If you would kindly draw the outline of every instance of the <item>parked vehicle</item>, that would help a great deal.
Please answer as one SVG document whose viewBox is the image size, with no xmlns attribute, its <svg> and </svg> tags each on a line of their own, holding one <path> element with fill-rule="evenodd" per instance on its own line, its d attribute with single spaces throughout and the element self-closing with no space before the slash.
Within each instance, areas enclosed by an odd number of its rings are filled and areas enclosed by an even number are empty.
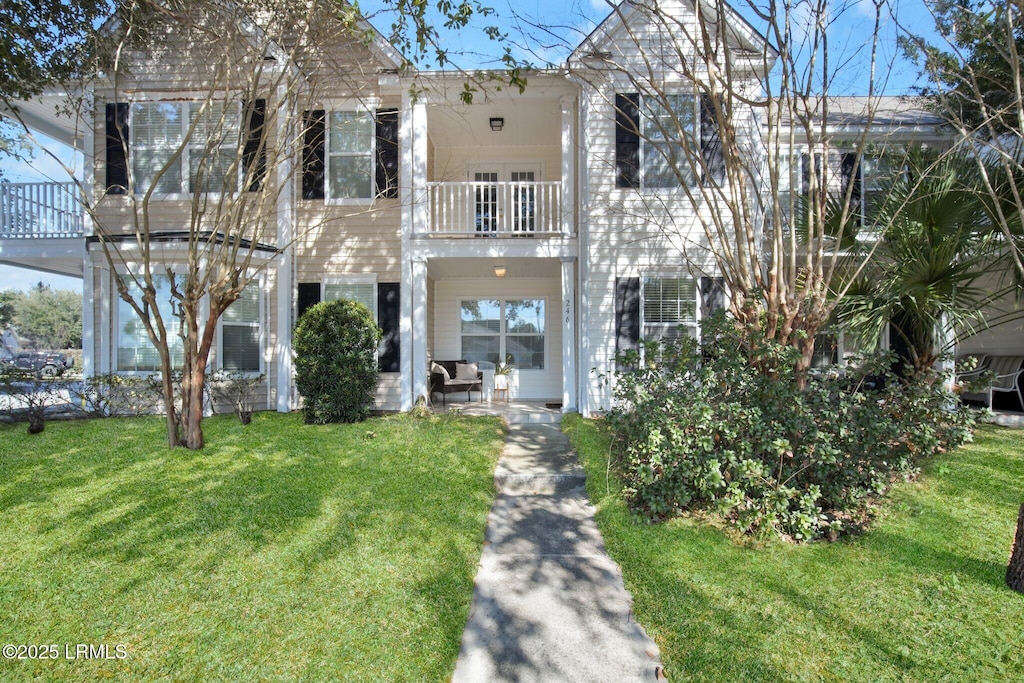
<svg viewBox="0 0 1024 683">
<path fill-rule="evenodd" d="M 17 369 L 35 373 L 37 377 L 56 377 L 61 375 L 72 366 L 73 361 L 60 352 L 35 351 L 37 352 L 19 352 L 12 358 L 0 361 L 0 365 L 5 368 L 13 367 Z"/>
</svg>

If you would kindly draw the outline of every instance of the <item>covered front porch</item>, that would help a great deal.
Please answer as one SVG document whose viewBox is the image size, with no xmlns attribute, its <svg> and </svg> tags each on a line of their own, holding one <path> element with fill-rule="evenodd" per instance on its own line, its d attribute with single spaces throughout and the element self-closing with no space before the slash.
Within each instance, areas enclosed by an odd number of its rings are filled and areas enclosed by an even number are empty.
<svg viewBox="0 0 1024 683">
<path fill-rule="evenodd" d="M 421 261 L 414 261 L 411 291 L 411 378 L 410 395 L 427 397 L 430 405 L 450 405 L 474 411 L 482 405 L 530 405 L 556 412 L 576 410 L 578 379 L 576 369 L 576 266 L 575 257 L 550 255 L 532 257 L 507 255 L 473 256 L 448 256 L 437 254 Z M 431 374 L 435 362 L 454 367 L 453 361 L 466 361 L 476 365 L 481 375 L 481 386 L 473 390 L 471 401 L 465 391 L 431 392 Z"/>
</svg>

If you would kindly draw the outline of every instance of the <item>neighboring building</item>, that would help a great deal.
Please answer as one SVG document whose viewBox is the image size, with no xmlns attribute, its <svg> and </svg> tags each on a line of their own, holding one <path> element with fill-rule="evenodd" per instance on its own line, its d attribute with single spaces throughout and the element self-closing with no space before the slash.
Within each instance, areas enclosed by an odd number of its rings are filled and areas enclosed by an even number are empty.
<svg viewBox="0 0 1024 683">
<path fill-rule="evenodd" d="M 717 136 L 705 96 L 665 58 L 654 68 L 628 53 L 638 32 L 655 51 L 674 38 L 675 59 L 693 48 L 655 26 L 631 3 L 625 2 L 574 51 L 566 68 L 529 74 L 527 90 L 492 92 L 473 104 L 462 103 L 465 74 L 399 72 L 403 59 L 372 29 L 368 41 L 338 39 L 330 54 L 344 65 L 345 79 L 321 78 L 316 95 L 288 116 L 301 117 L 303 133 L 287 164 L 278 164 L 251 189 L 270 197 L 275 231 L 257 255 L 270 265 L 221 322 L 211 366 L 267 374 L 264 407 L 285 411 L 297 407 L 291 367 L 290 332 L 302 311 L 321 299 L 352 298 L 372 308 L 383 330 L 377 408 L 406 411 L 425 393 L 432 359 L 498 362 L 510 357 L 517 370 L 513 398 L 561 403 L 563 410 L 589 414 L 609 408 L 612 394 L 604 377 L 613 370 L 616 352 L 643 339 L 684 328 L 697 335 L 703 317 L 724 299 L 712 255 L 697 247 L 705 240 L 699 213 L 709 211 L 683 185 L 717 180 L 668 174 L 655 158 L 677 143 L 653 127 L 659 113 L 636 92 L 636 78 L 655 79 L 712 169 Z M 45 97 L 21 108 L 27 121 L 42 132 L 90 151 L 84 181 L 102 195 L 95 219 L 128 232 L 131 197 L 121 191 L 130 170 L 141 191 L 154 181 L 161 198 L 150 213 L 160 260 L 173 265 L 189 222 L 198 179 L 185 154 L 175 173 L 153 180 L 151 167 L 193 118 L 191 94 L 201 89 L 205 66 L 184 51 L 154 49 L 134 56 L 137 66 L 114 87 L 109 77 L 93 86 L 94 115 L 85 127 L 60 117 Z M 89 226 L 70 198 L 71 185 L 4 185 L 2 208 L 9 214 L 28 203 L 40 208 L 29 222 L 8 214 L 0 225 L 0 261 L 84 277 L 84 372 L 153 372 L 156 356 L 129 308 L 116 297 L 116 281 Z M 756 93 L 772 54 L 766 42 L 737 17 L 729 17 L 737 54 L 763 56 L 730 67 Z M 260 126 L 267 113 L 287 106 L 267 91 L 236 116 L 234 126 Z M 875 127 L 895 126 L 909 137 L 933 135 L 932 120 L 900 121 L 896 99 Z M 660 9 L 684 21 L 694 11 L 688 2 L 667 2 Z M 755 140 L 758 123 L 753 111 L 736 122 Z M 610 60 L 637 66 L 634 75 L 602 68 Z M 839 152 L 827 163 L 850 175 Z M 286 117 L 271 135 L 288 135 Z M 863 178 L 863 199 L 869 202 L 871 182 Z M 859 130 L 855 114 L 842 124 Z M 306 61 L 302 69 L 327 68 Z"/>
</svg>

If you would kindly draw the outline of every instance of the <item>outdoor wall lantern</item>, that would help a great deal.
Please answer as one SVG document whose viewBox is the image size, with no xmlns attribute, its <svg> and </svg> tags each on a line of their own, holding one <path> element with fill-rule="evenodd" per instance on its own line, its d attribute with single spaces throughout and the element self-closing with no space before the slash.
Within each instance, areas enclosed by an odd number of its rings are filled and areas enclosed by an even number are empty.
<svg viewBox="0 0 1024 683">
<path fill-rule="evenodd" d="M 496 277 L 500 278 L 505 277 L 506 273 L 506 268 L 503 264 L 499 264 L 494 266 L 494 273 Z"/>
<path fill-rule="evenodd" d="M 500 132 L 503 128 L 504 124 L 504 117 L 490 117 L 489 121 L 491 130 L 496 132 Z"/>
</svg>

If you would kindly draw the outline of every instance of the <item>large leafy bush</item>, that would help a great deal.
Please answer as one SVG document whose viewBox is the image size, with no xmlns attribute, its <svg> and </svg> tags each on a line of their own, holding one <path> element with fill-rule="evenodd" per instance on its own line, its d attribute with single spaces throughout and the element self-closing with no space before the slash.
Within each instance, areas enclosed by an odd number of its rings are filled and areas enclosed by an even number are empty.
<svg viewBox="0 0 1024 683">
<path fill-rule="evenodd" d="M 355 422 L 367 419 L 380 374 L 375 353 L 382 334 L 369 310 L 361 304 L 346 299 L 315 304 L 300 317 L 295 331 L 293 345 L 295 354 L 296 386 L 303 399 L 303 413 L 306 424 L 322 424 L 338 422 Z"/>
<path fill-rule="evenodd" d="M 729 323 L 718 320 L 702 356 L 693 340 L 671 341 L 647 348 L 646 357 L 658 362 L 633 362 L 634 370 L 618 374 L 616 385 L 617 408 L 608 415 L 616 436 L 617 464 L 626 482 L 625 496 L 634 511 L 652 520 L 663 520 L 690 509 L 716 512 L 746 533 L 761 535 L 776 533 L 798 540 L 837 536 L 863 527 L 869 519 L 873 501 L 895 481 L 915 476 L 923 457 L 957 446 L 972 437 L 973 419 L 969 412 L 953 410 L 953 398 L 938 382 L 923 378 L 908 382 L 889 375 L 890 358 L 880 358 L 857 371 L 850 369 L 841 377 L 813 378 L 801 389 L 793 372 L 796 351 L 755 335 L 740 335 Z"/>
</svg>

